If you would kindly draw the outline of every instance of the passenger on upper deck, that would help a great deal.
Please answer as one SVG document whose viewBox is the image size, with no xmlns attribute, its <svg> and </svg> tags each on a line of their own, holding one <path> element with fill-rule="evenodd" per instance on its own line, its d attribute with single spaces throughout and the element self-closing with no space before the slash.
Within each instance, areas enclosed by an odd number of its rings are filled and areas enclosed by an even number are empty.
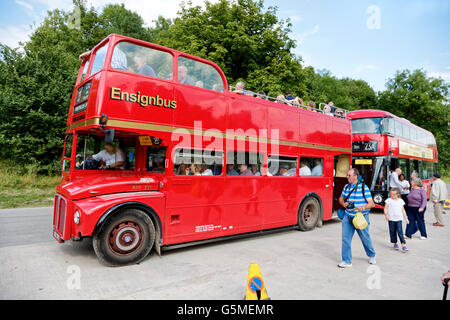
<svg viewBox="0 0 450 320">
<path fill-rule="evenodd" d="M 235 90 L 233 92 L 241 94 L 246 94 L 245 87 L 245 83 L 241 81 L 240 81 L 236 83 Z"/>
<path fill-rule="evenodd" d="M 304 102 L 303 101 L 300 97 L 297 97 L 292 101 L 292 105 L 296 107 L 300 107 L 302 106 Z"/>
<path fill-rule="evenodd" d="M 334 102 L 333 101 L 329 101 L 328 106 L 330 106 L 331 110 L 331 113 L 334 114 L 336 109 L 338 109 L 334 106 Z"/>
<path fill-rule="evenodd" d="M 124 169 L 125 156 L 122 150 L 116 148 L 113 143 L 105 143 L 105 149 L 96 154 L 87 157 L 98 161 L 102 161 L 106 164 L 100 166 L 100 169 Z"/>
<path fill-rule="evenodd" d="M 336 108 L 334 113 L 335 117 L 338 117 L 343 118 L 344 116 L 344 111 L 342 109 L 338 108 Z"/>
<path fill-rule="evenodd" d="M 323 108 L 323 114 L 330 116 L 334 116 L 333 115 L 331 112 L 331 107 L 329 105 L 325 105 Z"/>
<path fill-rule="evenodd" d="M 146 63 L 146 58 L 144 55 L 140 54 L 136 54 L 134 58 L 133 59 L 137 72 L 138 73 L 144 75 L 150 76 L 152 77 L 156 77 L 156 74 L 153 68 Z"/>
<path fill-rule="evenodd" d="M 294 98 L 290 92 L 288 90 L 285 94 L 285 100 L 289 101 L 294 100 Z"/>
<path fill-rule="evenodd" d="M 188 75 L 188 70 L 186 66 L 182 65 L 178 67 L 178 81 L 185 84 L 191 85 L 195 85 L 195 82 L 193 78 Z"/>
<path fill-rule="evenodd" d="M 306 108 L 309 111 L 317 112 L 314 110 L 316 107 L 316 106 L 315 102 L 311 101 L 309 101 Z"/>
<path fill-rule="evenodd" d="M 286 99 L 285 99 L 284 95 L 280 94 L 281 95 L 278 95 L 275 102 L 278 103 L 286 104 L 284 103 L 286 103 Z"/>
</svg>

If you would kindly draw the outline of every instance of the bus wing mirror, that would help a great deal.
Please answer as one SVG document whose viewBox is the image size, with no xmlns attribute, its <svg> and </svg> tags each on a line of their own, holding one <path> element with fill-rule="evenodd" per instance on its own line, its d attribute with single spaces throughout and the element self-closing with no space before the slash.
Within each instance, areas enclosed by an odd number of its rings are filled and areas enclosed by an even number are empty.
<svg viewBox="0 0 450 320">
<path fill-rule="evenodd" d="M 105 135 L 105 143 L 113 143 L 114 139 L 115 130 L 113 129 L 106 129 L 105 131 L 104 129 Z"/>
</svg>

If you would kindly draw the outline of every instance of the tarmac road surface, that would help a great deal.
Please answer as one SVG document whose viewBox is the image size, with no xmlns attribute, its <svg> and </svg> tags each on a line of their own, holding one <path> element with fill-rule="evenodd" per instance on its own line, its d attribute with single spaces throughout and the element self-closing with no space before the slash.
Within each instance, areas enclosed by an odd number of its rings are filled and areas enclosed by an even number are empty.
<svg viewBox="0 0 450 320">
<path fill-rule="evenodd" d="M 357 234 L 353 240 L 353 268 L 339 269 L 341 245 L 341 225 L 339 220 L 325 222 L 323 226 L 310 232 L 302 232 L 294 230 L 244 239 L 226 241 L 163 252 L 162 258 L 152 252 L 141 264 L 115 268 L 105 267 L 99 263 L 94 253 L 90 239 L 59 244 L 52 238 L 52 208 L 0 209 L 0 299 L 236 299 L 241 300 L 245 293 L 249 263 L 254 262 L 260 266 L 269 297 L 277 299 L 442 299 L 443 288 L 439 277 L 450 268 L 450 210 L 444 215 L 445 227 L 433 227 L 434 217 L 430 204 L 426 214 L 427 240 L 419 240 L 417 233 L 412 240 L 406 241 L 410 252 L 404 253 L 391 249 L 387 224 L 382 213 L 371 214 L 371 235 L 377 255 L 377 265 L 370 266 Z"/>
</svg>

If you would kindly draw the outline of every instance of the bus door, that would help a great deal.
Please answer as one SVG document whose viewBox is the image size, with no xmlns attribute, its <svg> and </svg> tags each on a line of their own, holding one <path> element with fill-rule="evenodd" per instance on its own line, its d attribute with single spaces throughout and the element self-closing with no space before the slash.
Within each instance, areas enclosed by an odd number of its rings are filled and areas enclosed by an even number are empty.
<svg viewBox="0 0 450 320">
<path fill-rule="evenodd" d="M 217 237 L 222 234 L 222 210 L 221 201 L 223 178 L 222 170 L 223 166 L 223 151 L 182 148 L 176 146 L 172 150 L 174 161 L 169 165 L 167 177 L 166 200 L 166 239 L 165 243 L 169 244 Z"/>
<path fill-rule="evenodd" d="M 350 155 L 338 155 L 334 157 L 334 167 L 333 174 L 334 172 L 333 182 L 333 213 L 342 207 L 339 203 L 339 198 L 345 185 L 348 183 L 347 176 L 348 171 L 350 167 Z"/>
</svg>

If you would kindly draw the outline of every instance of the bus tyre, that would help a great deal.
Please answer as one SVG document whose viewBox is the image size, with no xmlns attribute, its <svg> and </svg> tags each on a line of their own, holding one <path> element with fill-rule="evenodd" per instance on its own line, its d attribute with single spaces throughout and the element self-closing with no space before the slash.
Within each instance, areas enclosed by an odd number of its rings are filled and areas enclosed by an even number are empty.
<svg viewBox="0 0 450 320">
<path fill-rule="evenodd" d="M 110 266 L 118 266 L 139 263 L 150 253 L 155 241 L 155 228 L 153 223 L 149 216 L 140 210 L 132 209 L 131 208 L 114 215 L 105 221 L 102 227 L 93 238 L 93 248 L 98 258 L 101 263 Z"/>
<path fill-rule="evenodd" d="M 321 209 L 319 201 L 314 197 L 307 197 L 302 203 L 299 210 L 298 219 L 298 226 L 301 231 L 309 231 L 314 229 L 318 224 L 320 216 Z"/>
</svg>

